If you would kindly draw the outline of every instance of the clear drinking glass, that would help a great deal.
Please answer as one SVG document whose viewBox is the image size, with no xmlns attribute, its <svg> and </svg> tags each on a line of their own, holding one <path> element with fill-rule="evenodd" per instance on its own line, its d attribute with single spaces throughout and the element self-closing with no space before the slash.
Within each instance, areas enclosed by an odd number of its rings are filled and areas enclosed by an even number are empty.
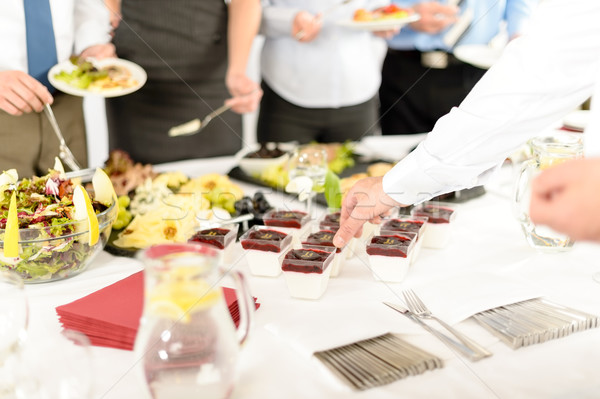
<svg viewBox="0 0 600 399">
<path fill-rule="evenodd" d="M 28 304 L 23 282 L 18 274 L 9 270 L 0 270 L 0 398 L 10 398 L 14 397 L 15 389 L 15 367 L 19 360 L 19 353 L 25 341 L 27 332 L 29 312 Z"/>
<path fill-rule="evenodd" d="M 324 186 L 328 165 L 327 154 L 324 148 L 314 145 L 298 146 L 294 152 L 288 163 L 288 172 L 290 180 L 300 176 L 308 176 L 313 182 L 312 190 L 307 200 L 306 207 L 307 213 L 312 217 L 312 205 L 317 189 Z"/>
<path fill-rule="evenodd" d="M 546 226 L 536 225 L 532 222 L 529 216 L 529 207 L 531 195 L 531 183 L 537 175 L 546 169 L 570 159 L 583 157 L 583 148 L 582 135 L 574 133 L 557 132 L 547 136 L 536 137 L 530 141 L 534 158 L 523 163 L 515 185 L 514 196 L 514 203 L 516 215 L 520 223 L 525 236 L 530 246 L 541 252 L 553 252 L 570 250 L 574 241 L 567 236 L 553 230 Z"/>
<path fill-rule="evenodd" d="M 134 347 L 134 353 L 139 361 L 139 371 L 148 396 L 154 399 L 223 399 L 231 395 L 236 379 L 236 369 L 239 347 L 248 335 L 254 303 L 246 287 L 241 273 L 234 271 L 228 273 L 234 280 L 236 284 L 240 314 L 240 323 L 237 332 L 225 302 L 220 282 L 225 276 L 218 268 L 218 255 L 215 249 L 198 243 L 192 243 L 155 245 L 143 251 L 139 257 L 145 262 L 145 301 L 143 314 Z"/>
</svg>

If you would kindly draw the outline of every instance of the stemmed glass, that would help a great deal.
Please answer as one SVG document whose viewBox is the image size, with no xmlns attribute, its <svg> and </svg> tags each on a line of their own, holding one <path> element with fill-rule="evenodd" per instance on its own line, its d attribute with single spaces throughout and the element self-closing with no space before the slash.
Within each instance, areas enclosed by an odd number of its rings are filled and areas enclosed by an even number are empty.
<svg viewBox="0 0 600 399">
<path fill-rule="evenodd" d="M 288 163 L 288 170 L 290 181 L 300 176 L 305 176 L 310 178 L 313 183 L 306 201 L 306 212 L 312 219 L 312 205 L 317 189 L 323 187 L 328 167 L 327 160 L 327 154 L 324 148 L 313 145 L 299 146 L 294 152 Z"/>
<path fill-rule="evenodd" d="M 28 315 L 29 311 L 27 299 L 24 289 L 24 285 L 22 280 L 16 272 L 8 270 L 0 270 L 0 397 L 10 397 L 14 394 L 15 384 L 15 378 L 14 369 L 19 360 L 18 355 L 25 340 L 28 324 Z"/>
</svg>

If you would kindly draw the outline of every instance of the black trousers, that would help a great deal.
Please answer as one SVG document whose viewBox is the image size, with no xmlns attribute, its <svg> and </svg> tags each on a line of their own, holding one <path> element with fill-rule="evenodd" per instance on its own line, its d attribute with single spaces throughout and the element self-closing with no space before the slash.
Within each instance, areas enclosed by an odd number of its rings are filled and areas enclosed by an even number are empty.
<svg viewBox="0 0 600 399">
<path fill-rule="evenodd" d="M 380 103 L 380 119 L 382 134 L 390 135 L 423 133 L 431 131 L 436 121 L 451 110 L 453 106 L 458 106 L 486 71 L 461 62 L 449 54 L 449 65 L 444 69 L 434 69 L 421 66 L 421 53 L 417 51 L 401 51 L 389 49 L 384 61 L 382 71 L 382 82 L 379 93 Z"/>
<path fill-rule="evenodd" d="M 302 144 L 314 141 L 323 143 L 334 142 L 343 142 L 347 140 L 358 140 L 367 135 L 371 135 L 380 128 L 377 123 L 377 98 L 375 97 L 362 104 L 338 108 L 306 108 L 295 105 L 283 99 L 276 93 L 263 81 L 261 85 L 264 93 L 260 105 L 260 111 L 257 124 L 257 141 L 261 143 L 270 142 L 278 142 L 297 141 Z"/>
</svg>

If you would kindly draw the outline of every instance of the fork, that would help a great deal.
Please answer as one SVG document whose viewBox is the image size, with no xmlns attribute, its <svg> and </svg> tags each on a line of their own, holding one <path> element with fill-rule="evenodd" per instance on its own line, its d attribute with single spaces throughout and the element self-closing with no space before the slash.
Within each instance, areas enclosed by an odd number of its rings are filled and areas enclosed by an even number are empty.
<svg viewBox="0 0 600 399">
<path fill-rule="evenodd" d="M 442 320 L 432 314 L 431 312 L 413 290 L 409 289 L 402 292 L 409 309 L 416 317 L 435 320 L 449 332 L 455 336 L 458 340 L 472 351 L 478 355 L 480 359 L 491 356 L 493 354 L 474 341 L 464 335 Z"/>
<path fill-rule="evenodd" d="M 232 105 L 223 105 L 210 113 L 201 120 L 197 118 L 181 125 L 176 126 L 169 129 L 168 135 L 172 137 L 179 136 L 192 135 L 198 133 L 205 128 L 208 123 L 215 118 L 224 112 L 230 109 Z"/>
<path fill-rule="evenodd" d="M 79 171 L 81 168 L 76 160 L 74 156 L 66 144 L 64 137 L 61 132 L 53 112 L 49 104 L 45 104 L 44 111 L 59 141 L 59 156 L 67 165 L 71 170 L 75 171 Z"/>
</svg>

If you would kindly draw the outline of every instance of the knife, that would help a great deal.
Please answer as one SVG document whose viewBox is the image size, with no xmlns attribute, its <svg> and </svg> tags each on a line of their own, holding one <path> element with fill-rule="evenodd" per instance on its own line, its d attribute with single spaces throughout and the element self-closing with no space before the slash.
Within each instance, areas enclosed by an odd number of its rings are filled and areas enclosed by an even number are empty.
<svg viewBox="0 0 600 399">
<path fill-rule="evenodd" d="M 474 362 L 487 357 L 473 351 L 461 343 L 453 339 L 430 326 L 407 309 L 400 305 L 387 302 L 382 303 L 395 310 L 421 326 L 444 343 L 450 348 L 454 348 L 463 356 Z"/>
</svg>

